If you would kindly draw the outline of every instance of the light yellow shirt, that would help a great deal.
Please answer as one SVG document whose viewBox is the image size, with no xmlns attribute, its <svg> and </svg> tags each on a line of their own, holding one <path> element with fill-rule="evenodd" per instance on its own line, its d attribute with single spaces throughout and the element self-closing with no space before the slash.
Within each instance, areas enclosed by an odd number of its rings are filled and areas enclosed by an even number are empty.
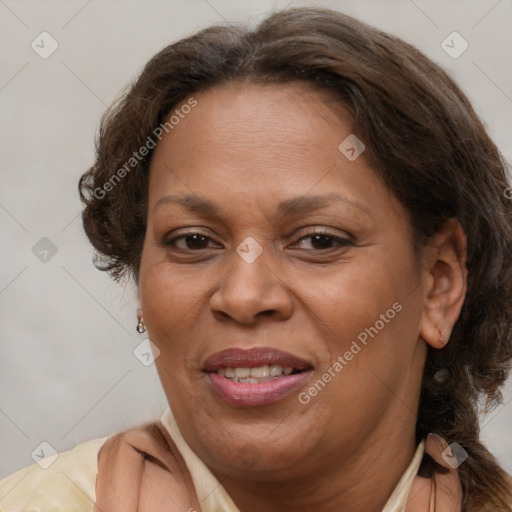
<svg viewBox="0 0 512 512">
<path fill-rule="evenodd" d="M 96 498 L 95 487 L 98 468 L 97 457 L 99 451 L 109 437 L 105 437 L 81 444 L 69 451 L 59 454 L 57 458 L 47 469 L 43 468 L 46 459 L 16 472 L 0 482 L 0 512 L 92 512 Z M 183 438 L 169 408 L 162 416 L 161 420 L 183 457 L 191 474 L 199 500 L 203 512 L 240 512 L 224 488 L 207 467 L 194 453 Z M 412 483 L 418 471 L 424 451 L 424 443 L 421 441 L 412 460 L 389 499 L 382 512 L 403 512 Z"/>
</svg>

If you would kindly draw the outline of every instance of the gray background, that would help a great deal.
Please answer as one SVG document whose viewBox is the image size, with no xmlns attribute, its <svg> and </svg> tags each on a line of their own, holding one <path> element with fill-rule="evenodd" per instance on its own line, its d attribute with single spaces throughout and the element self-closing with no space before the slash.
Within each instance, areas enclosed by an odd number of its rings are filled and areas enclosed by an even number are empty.
<svg viewBox="0 0 512 512">
<path fill-rule="evenodd" d="M 0 0 L 0 42 L 2 65 L 0 75 L 2 185 L 0 189 L 0 218 L 3 253 L 0 271 L 1 342 L 0 395 L 0 478 L 32 462 L 31 453 L 44 440 L 60 452 L 87 440 L 105 436 L 160 416 L 167 406 L 154 366 L 144 366 L 132 353 L 145 336 L 136 334 L 135 290 L 129 286 L 119 287 L 91 265 L 92 251 L 81 229 L 77 179 L 94 161 L 94 139 L 102 113 L 151 56 L 166 45 L 203 27 L 226 20 L 256 22 L 273 10 L 288 5 L 288 1 L 259 0 L 117 1 L 112 0 L 48 1 Z M 404 38 L 449 70 L 469 96 L 501 150 L 511 159 L 512 77 L 510 57 L 512 50 L 512 0 L 434 1 L 430 0 L 358 1 L 314 1 L 314 5 L 336 8 Z M 501 462 L 512 472 L 512 384 L 504 395 L 505 403 L 483 421 L 483 437 Z M 470 46 L 457 60 L 449 57 L 440 44 L 452 31 L 458 31 Z M 60 46 L 51 56 L 43 60 L 30 46 L 42 31 L 48 31 Z M 41 262 L 47 242 L 38 242 L 46 236 L 58 251 Z M 298 6 L 313 2 L 290 2 Z"/>
</svg>

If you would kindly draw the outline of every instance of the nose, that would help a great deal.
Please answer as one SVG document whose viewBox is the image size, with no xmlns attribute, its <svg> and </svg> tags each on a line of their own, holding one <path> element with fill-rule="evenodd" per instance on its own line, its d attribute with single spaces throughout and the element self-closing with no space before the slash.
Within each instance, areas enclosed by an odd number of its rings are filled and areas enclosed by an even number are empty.
<svg viewBox="0 0 512 512">
<path fill-rule="evenodd" d="M 281 321 L 290 317 L 293 310 L 293 304 L 291 292 L 285 284 L 283 278 L 270 268 L 268 259 L 264 252 L 254 261 L 249 263 L 234 252 L 231 257 L 229 270 L 219 282 L 215 291 L 212 295 L 210 301 L 210 307 L 212 312 L 217 319 L 223 321 L 232 320 L 242 324 L 251 325 L 264 318 Z"/>
</svg>

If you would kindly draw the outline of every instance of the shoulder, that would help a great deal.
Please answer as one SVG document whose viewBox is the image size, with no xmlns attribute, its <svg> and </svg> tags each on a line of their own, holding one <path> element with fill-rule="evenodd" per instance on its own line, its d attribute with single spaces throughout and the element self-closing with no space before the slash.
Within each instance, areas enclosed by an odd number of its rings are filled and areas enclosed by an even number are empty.
<svg viewBox="0 0 512 512">
<path fill-rule="evenodd" d="M 168 510 L 171 503 L 173 510 L 200 509 L 193 480 L 179 449 L 161 422 L 153 422 L 108 437 L 97 439 L 81 444 L 69 451 L 58 454 L 55 461 L 48 457 L 11 475 L 0 482 L 0 512 L 62 512 L 93 512 L 100 510 L 115 512 L 147 507 L 158 510 Z"/>
<path fill-rule="evenodd" d="M 160 422 L 154 422 L 116 435 L 108 439 L 99 452 L 98 461 L 98 476 L 96 486 L 96 505 L 98 510 L 107 510 L 111 512 L 120 512 L 128 509 L 179 510 L 200 509 L 193 481 L 187 466 L 179 450 L 167 431 Z"/>
<path fill-rule="evenodd" d="M 71 450 L 44 458 L 37 463 L 17 471 L 0 482 L 0 512 L 20 512 L 40 510 L 47 512 L 56 512 L 62 510 L 62 506 L 66 505 L 68 511 L 89 512 L 93 510 L 95 498 L 95 485 L 97 473 L 97 459 L 98 453 L 108 437 L 88 441 L 79 445 Z"/>
</svg>

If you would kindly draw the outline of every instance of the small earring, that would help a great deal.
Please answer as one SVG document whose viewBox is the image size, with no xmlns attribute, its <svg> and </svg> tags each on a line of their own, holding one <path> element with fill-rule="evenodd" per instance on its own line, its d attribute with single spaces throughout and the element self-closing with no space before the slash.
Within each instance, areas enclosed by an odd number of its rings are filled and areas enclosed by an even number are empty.
<svg viewBox="0 0 512 512">
<path fill-rule="evenodd" d="M 444 344 L 445 342 L 444 337 L 442 331 L 439 331 L 439 336 L 438 340 L 439 342 Z"/>
<path fill-rule="evenodd" d="M 146 326 L 142 317 L 141 317 L 136 327 L 137 332 L 142 334 L 146 332 Z"/>
</svg>

